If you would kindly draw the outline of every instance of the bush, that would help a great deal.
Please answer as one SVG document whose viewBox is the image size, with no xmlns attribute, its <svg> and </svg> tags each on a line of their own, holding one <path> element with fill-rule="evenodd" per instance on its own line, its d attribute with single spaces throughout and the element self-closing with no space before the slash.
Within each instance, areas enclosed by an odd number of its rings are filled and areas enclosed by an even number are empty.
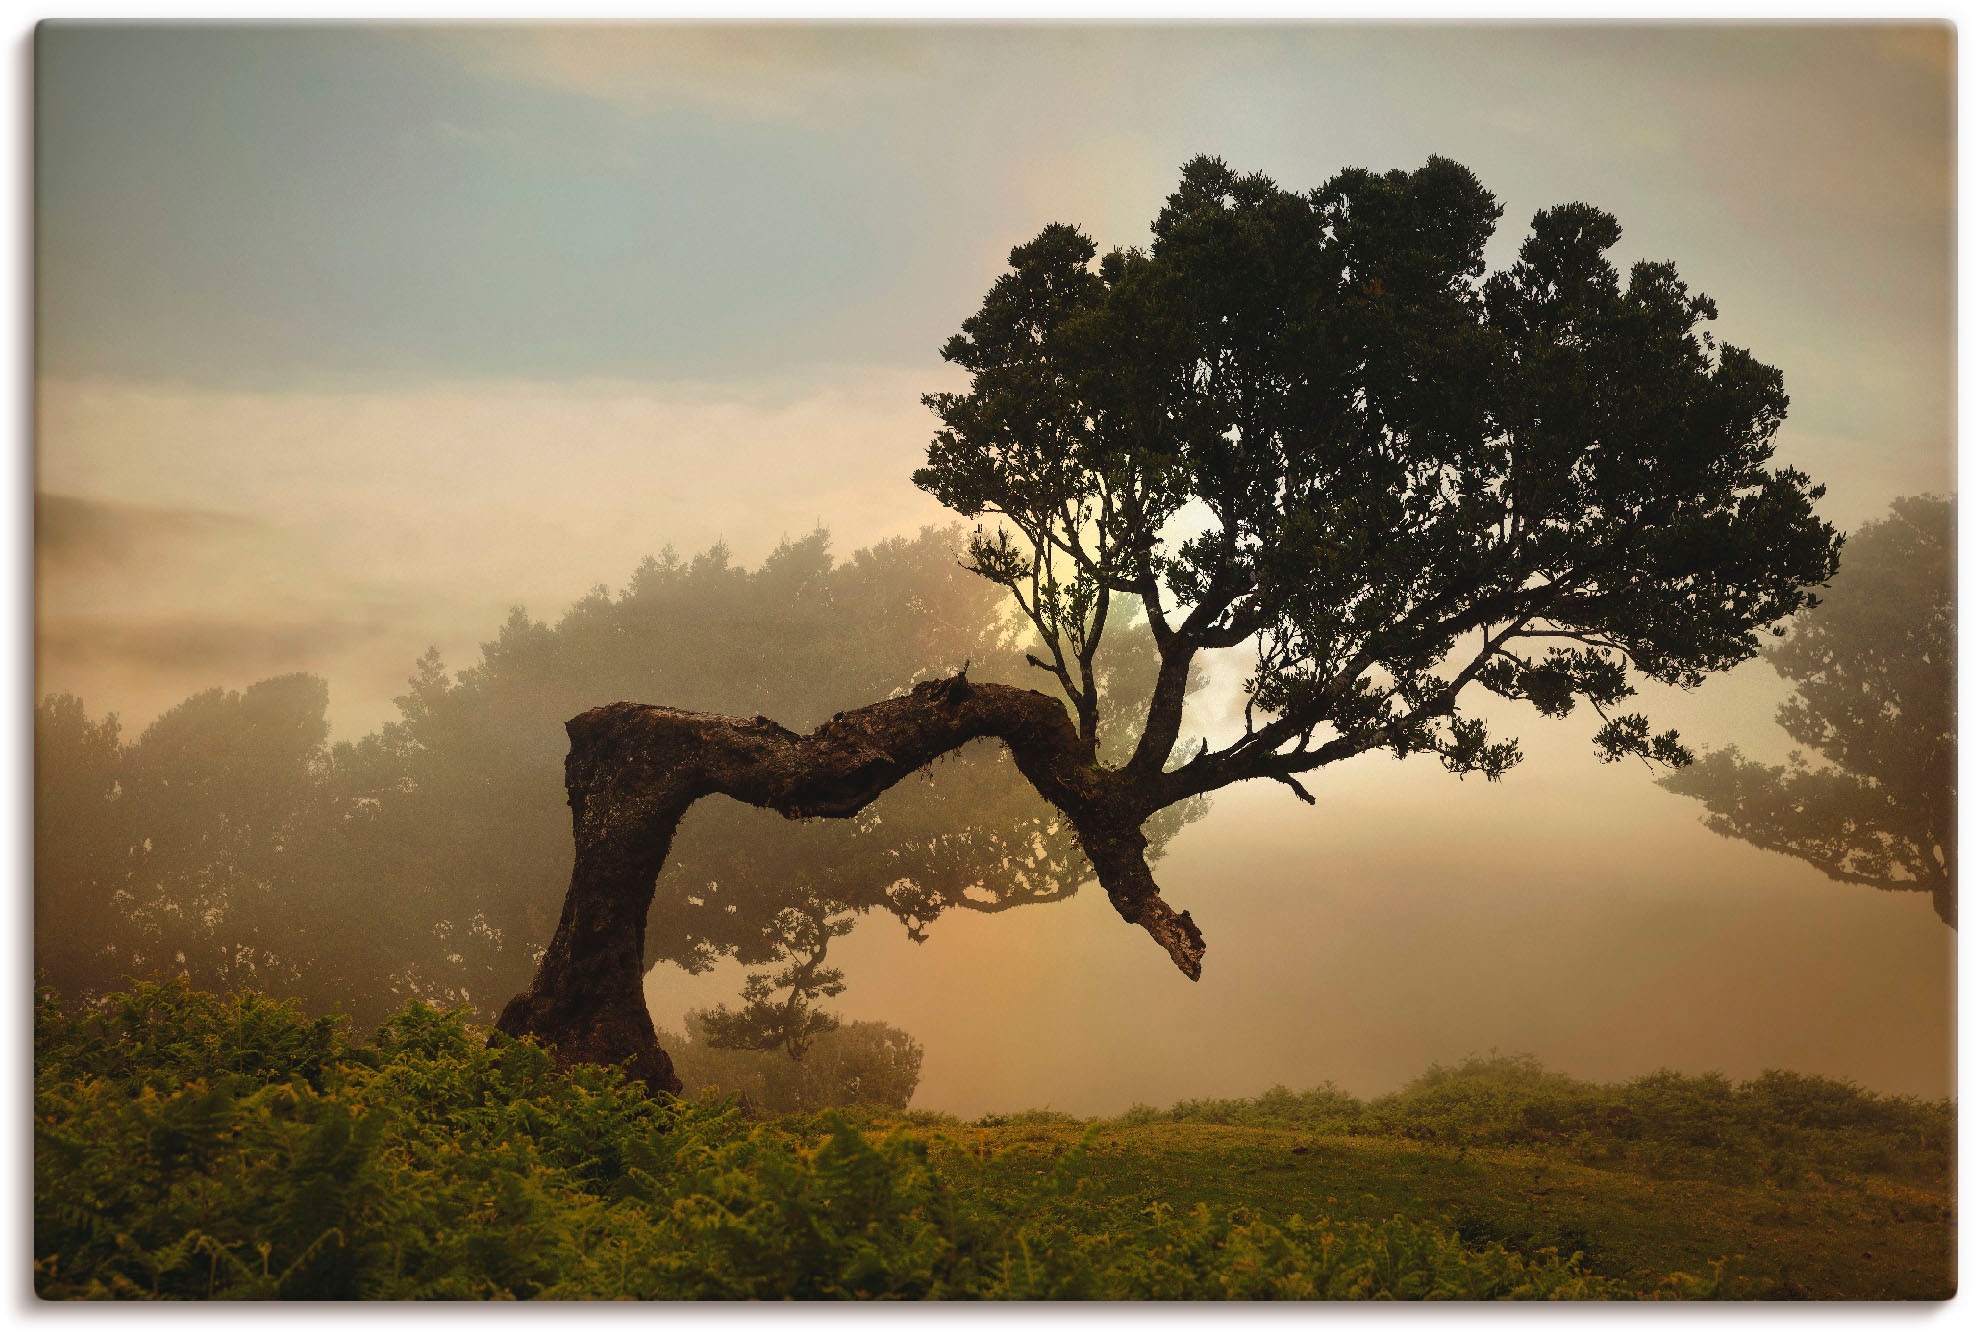
<svg viewBox="0 0 1980 1333">
<path fill-rule="evenodd" d="M 1035 1108 L 1016 1112 L 988 1113 L 969 1123 L 971 1127 L 982 1128 L 1005 1127 L 1074 1126 L 1087 1123 L 1074 1115 L 1049 1108 Z"/>
<path fill-rule="evenodd" d="M 710 1043 L 705 1012 L 687 1014 L 684 1035 L 659 1032 L 660 1045 L 668 1051 L 687 1094 L 737 1098 L 748 1107 L 772 1114 L 813 1113 L 836 1107 L 868 1106 L 905 1111 L 918 1084 L 923 1051 L 912 1035 L 882 1022 L 868 1021 L 847 1022 L 814 1038 L 802 1060 L 793 1060 L 782 1050 L 742 1050 L 718 1048 Z"/>
<path fill-rule="evenodd" d="M 1949 1169 L 1954 1118 L 1951 1103 L 1875 1094 L 1846 1081 L 1771 1070 L 1739 1085 L 1716 1073 L 1692 1077 L 1664 1070 L 1621 1084 L 1591 1084 L 1543 1069 L 1531 1056 L 1495 1054 L 1432 1067 L 1401 1090 L 1363 1103 L 1329 1084 L 1298 1093 L 1277 1086 L 1258 1098 L 1180 1101 L 1166 1111 L 1138 1104 L 1110 1122 L 1118 1126 L 1194 1122 L 1386 1136 L 1458 1146 L 1548 1145 L 1570 1147 L 1590 1166 L 1627 1164 L 1668 1174 L 1745 1183 L 1764 1178 L 1787 1188 L 1852 1174 L 1877 1174 L 1915 1180 L 1942 1179 Z"/>
<path fill-rule="evenodd" d="M 1152 1108 L 1138 1107 L 1130 1109 L 1129 1116 L 1143 1115 L 1170 1121 L 1285 1128 L 1317 1128 L 1352 1125 L 1360 1119 L 1363 1104 L 1329 1082 L 1303 1092 L 1295 1092 L 1280 1084 L 1254 1099 L 1197 1099 L 1177 1102 L 1166 1115 L 1151 1116 Z"/>
</svg>

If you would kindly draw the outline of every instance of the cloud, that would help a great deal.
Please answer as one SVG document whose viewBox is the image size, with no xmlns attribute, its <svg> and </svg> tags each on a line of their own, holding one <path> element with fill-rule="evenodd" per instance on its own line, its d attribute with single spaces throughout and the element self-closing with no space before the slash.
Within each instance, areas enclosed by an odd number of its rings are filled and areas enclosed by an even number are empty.
<svg viewBox="0 0 1980 1333">
<path fill-rule="evenodd" d="M 43 618 L 38 626 L 39 650 L 52 659 L 87 659 L 100 668 L 152 671 L 171 676 L 206 673 L 216 678 L 277 674 L 329 656 L 388 631 L 389 622 L 338 617 L 281 621 L 213 614 L 187 613 L 128 618 L 108 615 L 56 615 Z"/>
<path fill-rule="evenodd" d="M 332 720 L 341 733 L 366 730 L 387 719 L 417 656 L 436 644 L 453 666 L 467 666 L 516 603 L 551 620 L 596 584 L 620 585 L 644 558 L 669 545 L 688 553 L 725 540 L 741 563 L 756 563 L 782 539 L 827 526 L 841 554 L 941 519 L 947 511 L 909 483 L 933 427 L 918 394 L 948 385 L 947 375 L 868 370 L 824 382 L 801 378 L 722 386 L 594 381 L 578 383 L 485 382 L 348 393 L 248 393 L 101 380 L 48 380 L 37 387 L 44 519 L 42 689 L 68 689 L 132 719 L 178 702 L 173 692 L 223 683 L 188 672 L 218 671 L 236 686 L 281 670 L 320 670 L 332 678 Z"/>
<path fill-rule="evenodd" d="M 628 113 L 645 115 L 687 105 L 762 121 L 789 121 L 834 114 L 893 96 L 926 74 L 930 42 L 925 34 L 902 28 L 759 24 L 722 26 L 654 23 L 636 26 L 570 25 L 421 34 L 480 72 L 599 99 Z"/>
<path fill-rule="evenodd" d="M 191 545 L 265 535 L 266 525 L 242 515 L 196 508 L 112 502 L 72 495 L 41 493 L 35 497 L 35 550 L 43 570 L 115 571 L 122 574 L 140 573 L 160 559 Z"/>
</svg>

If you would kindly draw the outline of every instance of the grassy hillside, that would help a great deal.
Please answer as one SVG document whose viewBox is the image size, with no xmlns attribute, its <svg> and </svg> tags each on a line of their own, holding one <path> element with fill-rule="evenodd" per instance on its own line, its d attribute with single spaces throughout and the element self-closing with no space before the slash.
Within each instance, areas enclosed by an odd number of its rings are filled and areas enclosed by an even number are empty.
<svg viewBox="0 0 1980 1333">
<path fill-rule="evenodd" d="M 980 1119 L 864 1111 L 751 1121 L 726 1104 L 654 1103 L 605 1069 L 558 1075 L 540 1051 L 467 1029 L 458 1018 L 414 1006 L 366 1041 L 259 996 L 216 997 L 162 985 L 141 987 L 97 1010 L 68 1014 L 44 996 L 37 1015 L 35 1276 L 43 1297 L 1058 1298 L 1384 1297 L 1625 1299 L 1682 1297 L 1943 1298 L 1952 1292 L 1951 1107 L 1872 1095 L 1833 1081 L 1777 1073 L 1744 1085 L 1664 1074 L 1611 1087 L 1576 1083 L 1519 1060 L 1473 1061 L 1366 1104 L 1328 1088 L 1082 1121 L 1043 1112 Z"/>
<path fill-rule="evenodd" d="M 1585 1165 L 1547 1147 L 1462 1149 L 1373 1137 L 1312 1134 L 1283 1129 L 1175 1123 L 1126 1126 L 1037 1125 L 931 1132 L 943 1145 L 934 1160 L 946 1168 L 954 1156 L 984 1158 L 983 1170 L 950 1174 L 965 1197 L 1003 1198 L 1013 1210 L 1037 1189 L 1025 1176 L 1050 1164 L 1081 1178 L 1078 1194 L 1035 1202 L 1076 1229 L 1090 1230 L 1153 1205 L 1210 1207 L 1366 1221 L 1398 1216 L 1433 1220 L 1469 1247 L 1501 1246 L 1522 1255 L 1577 1254 L 1580 1266 L 1645 1295 L 1670 1291 L 1673 1271 L 1721 1280 L 1678 1284 L 1685 1294 L 1820 1299 L 1938 1299 L 1951 1295 L 1951 1204 L 1946 1189 L 1886 1179 L 1747 1185 Z"/>
</svg>

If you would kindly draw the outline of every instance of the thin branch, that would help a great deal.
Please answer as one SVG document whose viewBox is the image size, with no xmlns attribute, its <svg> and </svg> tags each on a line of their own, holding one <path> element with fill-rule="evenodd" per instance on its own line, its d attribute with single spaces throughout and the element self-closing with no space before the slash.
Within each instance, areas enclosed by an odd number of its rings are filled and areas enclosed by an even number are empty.
<svg viewBox="0 0 1980 1333">
<path fill-rule="evenodd" d="M 1317 804 L 1316 800 L 1298 780 L 1288 773 L 1271 774 L 1273 779 L 1289 787 L 1298 798 L 1311 807 Z"/>
</svg>

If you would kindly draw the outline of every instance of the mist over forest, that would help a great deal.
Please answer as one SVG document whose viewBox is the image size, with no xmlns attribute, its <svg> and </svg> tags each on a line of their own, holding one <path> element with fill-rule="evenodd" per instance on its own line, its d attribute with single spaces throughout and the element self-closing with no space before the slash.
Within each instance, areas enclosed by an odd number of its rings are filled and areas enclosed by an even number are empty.
<svg viewBox="0 0 1980 1333">
<path fill-rule="evenodd" d="M 1670 260 L 1721 308 L 1716 336 L 1780 368 L 1790 403 L 1775 458 L 1827 487 L 1815 512 L 1850 535 L 1953 486 L 1951 34 L 1938 28 L 1576 29 L 1291 28 L 603 30 L 184 30 L 57 26 L 36 37 L 36 966 L 79 996 L 153 968 L 217 987 L 252 985 L 373 1020 L 415 995 L 489 1016 L 523 985 L 556 924 L 572 861 L 564 722 L 615 699 L 767 717 L 798 731 L 969 663 L 970 678 L 1046 688 L 1000 589 L 959 569 L 955 514 L 911 482 L 937 423 L 920 398 L 966 386 L 938 352 L 1020 244 L 1054 222 L 1080 225 L 1099 248 L 1144 246 L 1181 165 L 1206 152 L 1304 191 L 1341 172 L 1462 161 L 1504 206 L 1483 262 L 1511 264 L 1536 210 L 1582 199 L 1620 220 L 1617 262 Z M 1306 776 L 1312 808 L 1273 781 L 1230 786 L 1157 828 L 1155 877 L 1212 941 L 1200 982 L 1187 982 L 1087 884 L 1078 849 L 993 743 L 980 743 L 887 794 L 863 820 L 796 822 L 720 800 L 695 806 L 661 882 L 644 961 L 654 1023 L 676 1035 L 828 945 L 810 977 L 844 972 L 814 1008 L 911 1036 L 922 1053 L 914 1105 L 970 1114 L 1042 1105 L 1083 1114 L 1328 1082 L 1367 1098 L 1466 1055 L 1521 1051 L 1579 1078 L 1786 1068 L 1934 1098 L 1953 1090 L 1953 931 L 1862 844 L 1765 850 L 1767 801 L 1720 809 L 1635 762 L 1598 763 L 1588 725 L 1488 699 L 1479 716 L 1526 756 L 1497 783 L 1371 753 Z M 1687 692 L 1647 683 L 1633 705 L 1755 792 L 1815 747 L 1775 722 L 1791 683 L 1756 659 Z M 1183 732 L 1218 744 L 1240 733 L 1253 653 L 1204 652 Z M 1149 680 L 1146 633 L 1112 637 L 1104 675 L 1115 706 Z"/>
<path fill-rule="evenodd" d="M 749 977 L 771 978 L 820 925 L 852 932 L 829 949 L 845 991 L 811 1006 L 900 1032 L 920 1045 L 917 1104 L 966 1112 L 1037 1103 L 1082 1112 L 1331 1081 L 1364 1096 L 1391 1090 L 1429 1063 L 1494 1049 L 1539 1050 L 1549 1065 L 1589 1078 L 1626 1078 L 1660 1065 L 1751 1073 L 1776 1065 L 1833 1072 L 1884 1090 L 1940 1096 L 1950 1085 L 1949 1018 L 1929 1001 L 1951 963 L 1946 933 L 1915 894 L 1875 895 L 1700 828 L 1700 807 L 1659 790 L 1639 765 L 1597 766 L 1572 726 L 1524 720 L 1529 761 L 1492 786 L 1376 758 L 1318 782 L 1319 810 L 1243 789 L 1182 810 L 1156 830 L 1157 874 L 1218 931 L 1204 980 L 1193 988 L 1163 972 L 1092 890 L 1078 846 L 993 743 L 980 742 L 889 793 L 858 821 L 793 821 L 726 801 L 704 802 L 688 821 L 660 882 L 646 948 L 655 1023 L 671 1031 L 736 1005 Z M 1037 684 L 999 590 L 960 567 L 961 529 L 950 525 L 835 557 L 825 531 L 780 545 L 752 569 L 721 547 L 649 557 L 616 592 L 600 587 L 546 622 L 517 607 L 463 668 L 430 651 L 415 663 L 391 721 L 354 739 L 332 738 L 330 681 L 304 671 L 200 691 L 138 727 L 67 694 L 46 695 L 37 712 L 38 972 L 72 996 L 116 990 L 127 976 L 181 975 L 208 989 L 258 988 L 373 1025 L 413 999 L 467 1007 L 484 1022 L 530 979 L 571 873 L 563 721 L 602 700 L 630 699 L 743 716 L 763 713 L 796 730 L 968 663 L 972 677 Z M 110 563 L 136 541 L 233 539 L 237 528 L 208 518 L 147 514 L 122 531 L 96 507 L 45 497 L 51 560 Z M 1102 665 L 1109 698 L 1145 696 L 1154 657 L 1129 624 Z M 1228 728 L 1228 680 L 1214 669 L 1191 696 L 1191 735 Z M 1150 1020 L 1163 1048 L 1190 1051 L 1190 1070 L 1154 1059 Z M 1104 733 L 1110 749 L 1132 748 L 1131 713 Z M 1731 739 L 1700 709 L 1697 740 Z M 1750 753 L 1781 749 L 1749 722 Z"/>
<path fill-rule="evenodd" d="M 32 1250 L 9 1269 L 42 1300 L 1936 1300 L 1957 1294 L 1956 32 L 1950 22 L 1807 24 L 157 24 L 55 20 L 32 31 L 34 494 Z"/>
</svg>

